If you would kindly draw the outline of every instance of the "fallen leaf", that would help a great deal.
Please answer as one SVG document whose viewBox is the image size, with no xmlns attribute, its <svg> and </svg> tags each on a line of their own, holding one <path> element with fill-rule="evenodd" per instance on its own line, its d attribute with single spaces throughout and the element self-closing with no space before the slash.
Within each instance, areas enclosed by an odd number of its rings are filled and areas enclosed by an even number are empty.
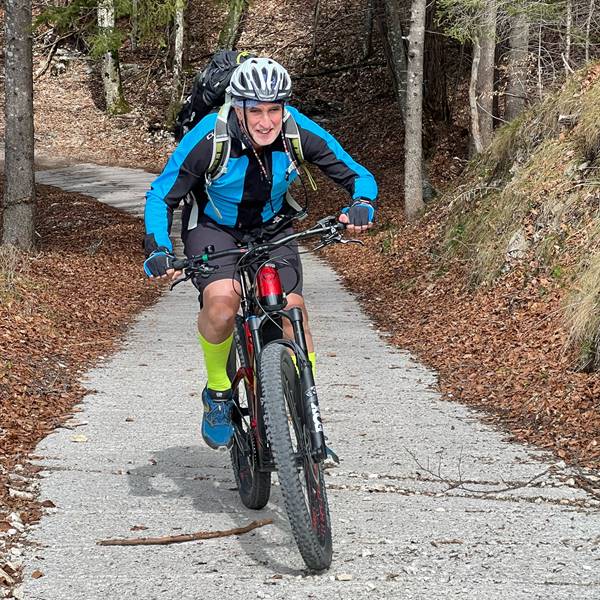
<svg viewBox="0 0 600 600">
<path fill-rule="evenodd" d="M 149 528 L 143 525 L 135 525 L 130 528 L 131 531 L 137 531 L 146 530 Z"/>
<path fill-rule="evenodd" d="M 34 570 L 31 575 L 32 578 L 34 579 L 38 579 L 44 576 L 44 574 L 42 571 L 38 570 Z"/>
<path fill-rule="evenodd" d="M 47 499 L 48 500 L 45 500 L 40 503 L 42 507 L 47 508 L 55 508 L 56 506 L 52 501 Z"/>
<path fill-rule="evenodd" d="M 14 583 L 14 579 L 6 571 L 1 568 L 0 569 L 0 583 L 1 583 L 8 586 L 13 584 Z"/>
<path fill-rule="evenodd" d="M 88 439 L 85 435 L 81 434 L 79 434 L 71 437 L 71 441 L 73 442 L 80 443 L 84 443 L 88 441 Z"/>
</svg>

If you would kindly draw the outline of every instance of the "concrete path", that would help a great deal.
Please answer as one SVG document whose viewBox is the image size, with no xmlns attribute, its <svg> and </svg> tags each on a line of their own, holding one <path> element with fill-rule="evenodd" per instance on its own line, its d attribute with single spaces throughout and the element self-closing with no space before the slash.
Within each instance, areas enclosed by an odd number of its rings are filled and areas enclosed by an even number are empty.
<svg viewBox="0 0 600 600">
<path fill-rule="evenodd" d="M 334 529 L 335 553 L 331 571 L 321 575 L 306 573 L 288 527 L 278 487 L 274 486 L 271 503 L 259 513 L 244 509 L 237 495 L 227 453 L 210 451 L 199 438 L 200 390 L 205 378 L 194 334 L 196 303 L 194 289 L 182 286 L 165 295 L 132 326 L 122 350 L 86 375 L 89 391 L 72 430 L 60 429 L 40 443 L 35 453 L 44 457 L 40 496 L 57 504 L 28 535 L 32 545 L 26 558 L 25 593 L 26 600 L 187 599 L 261 598 L 302 599 L 310 598 L 495 599 L 600 599 L 600 503 L 576 488 L 568 470 L 549 455 L 505 440 L 504 435 L 481 423 L 476 414 L 459 405 L 441 401 L 435 390 L 436 375 L 415 362 L 408 354 L 388 346 L 324 262 L 306 256 L 305 267 L 306 292 L 318 349 L 317 379 L 329 440 L 342 459 L 340 467 L 329 469 L 327 479 Z M 38 173 L 38 181 L 89 194 L 138 214 L 145 187 L 153 177 L 137 171 L 82 166 Z M 275 523 L 246 535 L 161 547 L 99 547 L 95 541 L 105 538 L 162 535 L 237 527 L 269 516 Z M 45 576 L 32 580 L 31 573 L 38 568 Z"/>
</svg>

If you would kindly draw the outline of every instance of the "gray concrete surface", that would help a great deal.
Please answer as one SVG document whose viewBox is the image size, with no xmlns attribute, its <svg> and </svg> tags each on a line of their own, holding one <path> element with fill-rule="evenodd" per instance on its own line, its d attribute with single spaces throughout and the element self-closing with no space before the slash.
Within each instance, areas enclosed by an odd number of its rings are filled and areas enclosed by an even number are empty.
<svg viewBox="0 0 600 600">
<path fill-rule="evenodd" d="M 600 503 L 575 486 L 568 468 L 547 454 L 509 441 L 465 407 L 440 400 L 435 388 L 436 376 L 404 352 L 388 346 L 326 264 L 309 255 L 305 260 L 306 293 L 317 345 L 317 379 L 329 441 L 341 457 L 341 465 L 326 471 L 336 546 L 331 570 L 319 576 L 307 573 L 293 541 L 276 485 L 269 506 L 257 513 L 244 508 L 237 495 L 227 453 L 208 450 L 199 436 L 200 393 L 205 377 L 194 333 L 196 302 L 192 286 L 177 288 L 140 316 L 130 330 L 122 350 L 88 373 L 84 380 L 90 392 L 72 422 L 73 429 L 60 429 L 41 442 L 36 451 L 44 468 L 38 493 L 57 504 L 28 535 L 24 597 L 29 600 L 102 600 L 110 598 L 174 599 L 269 598 L 538 599 L 600 599 Z M 38 173 L 38 181 L 93 195 L 139 214 L 144 187 L 152 177 L 138 172 L 81 166 Z M 237 527 L 266 516 L 274 519 L 274 524 L 245 535 L 162 547 L 100 547 L 95 542 L 103 538 L 163 535 Z M 45 576 L 32 580 L 31 573 L 38 568 Z"/>
</svg>

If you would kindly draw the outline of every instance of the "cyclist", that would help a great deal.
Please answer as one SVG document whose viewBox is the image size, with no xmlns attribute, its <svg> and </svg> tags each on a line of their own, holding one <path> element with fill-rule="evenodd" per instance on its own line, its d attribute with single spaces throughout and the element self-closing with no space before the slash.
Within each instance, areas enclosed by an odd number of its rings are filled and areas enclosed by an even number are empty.
<svg viewBox="0 0 600 600">
<path fill-rule="evenodd" d="M 233 248 L 260 234 L 266 240 L 289 234 L 292 228 L 272 234 L 273 228 L 289 210 L 286 200 L 286 190 L 298 174 L 284 130 L 284 120 L 290 113 L 297 124 L 305 160 L 318 166 L 327 176 L 347 190 L 352 198 L 339 217 L 350 233 L 361 233 L 372 227 L 376 206 L 377 186 L 371 173 L 348 155 L 333 136 L 287 103 L 291 95 L 291 79 L 285 68 L 270 58 L 251 58 L 242 63 L 233 73 L 228 90 L 233 108 L 226 119 L 230 140 L 230 153 L 224 174 L 213 180 L 207 172 L 213 158 L 216 112 L 210 113 L 185 135 L 146 195 L 145 220 L 145 270 L 150 277 L 171 280 L 181 275 L 171 267 L 174 254 L 169 234 L 173 211 L 185 197 L 182 215 L 182 239 L 186 256 L 202 254 L 207 246 L 212 245 L 217 251 Z M 204 356 L 208 379 L 202 394 L 204 409 L 201 434 L 210 447 L 230 446 L 233 433 L 231 414 L 233 403 L 226 365 L 232 342 L 235 317 L 239 307 L 239 284 L 233 280 L 235 259 L 215 260 L 219 268 L 207 278 L 199 278 L 193 282 L 200 292 L 200 309 L 198 319 L 198 337 Z M 297 247 L 279 248 L 272 256 L 286 259 L 288 266 L 280 269 L 282 284 L 287 293 L 288 307 L 298 306 L 303 311 L 309 355 L 314 370 L 315 354 L 302 292 L 302 273 Z M 290 324 L 286 322 L 284 328 L 285 337 L 293 337 Z"/>
</svg>

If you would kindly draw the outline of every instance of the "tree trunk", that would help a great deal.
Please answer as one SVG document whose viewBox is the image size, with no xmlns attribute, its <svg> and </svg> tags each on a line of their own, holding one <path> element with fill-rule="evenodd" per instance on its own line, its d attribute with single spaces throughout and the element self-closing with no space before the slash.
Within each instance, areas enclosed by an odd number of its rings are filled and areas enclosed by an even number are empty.
<svg viewBox="0 0 600 600">
<path fill-rule="evenodd" d="M 130 20 L 131 24 L 130 41 L 132 50 L 136 50 L 138 41 L 138 0 L 131 0 L 131 16 Z"/>
<path fill-rule="evenodd" d="M 219 37 L 218 46 L 221 49 L 231 50 L 235 48 L 241 34 L 241 26 L 248 7 L 248 0 L 229 0 L 229 10 L 227 19 Z"/>
<path fill-rule="evenodd" d="M 518 116 L 524 109 L 527 99 L 527 90 L 526 85 L 529 63 L 529 53 L 528 49 L 529 37 L 529 21 L 526 14 L 520 12 L 511 17 L 511 28 L 509 41 L 510 47 L 508 63 L 505 118 L 509 121 Z"/>
<path fill-rule="evenodd" d="M 435 3 L 431 2 L 427 8 L 426 19 L 426 27 L 424 55 L 424 105 L 427 109 L 428 114 L 432 116 L 436 121 L 441 121 L 449 124 L 451 120 L 451 114 L 447 91 L 447 66 L 446 55 L 447 49 L 445 37 L 438 29 L 435 18 Z"/>
<path fill-rule="evenodd" d="M 566 74 L 568 76 L 572 72 L 570 68 L 571 43 L 572 37 L 572 0 L 567 0 L 566 7 L 566 30 L 565 51 L 564 58 Z"/>
<path fill-rule="evenodd" d="M 5 178 L 2 244 L 11 244 L 25 250 L 32 250 L 35 244 L 35 207 L 34 162 L 32 31 L 32 0 L 5 0 L 5 125 Z"/>
<path fill-rule="evenodd" d="M 373 15 L 376 26 L 380 36 L 389 73 L 391 77 L 396 97 L 398 97 L 398 84 L 394 64 L 394 60 L 389 40 L 388 27 L 385 6 L 385 0 L 373 0 Z"/>
<path fill-rule="evenodd" d="M 171 97 L 169 107 L 167 111 L 167 125 L 171 126 L 174 122 L 181 106 L 181 97 L 183 84 L 182 79 L 184 47 L 185 21 L 185 16 L 186 0 L 178 0 L 176 7 L 174 20 L 173 53 L 173 74 L 171 90 Z"/>
<path fill-rule="evenodd" d="M 493 110 L 494 74 L 496 35 L 496 27 L 497 7 L 496 0 L 486 0 L 482 18 L 479 44 L 480 52 L 480 59 L 477 76 L 477 100 L 478 106 L 480 138 L 483 150 L 492 142 L 494 121 Z"/>
<path fill-rule="evenodd" d="M 404 37 L 403 18 L 400 0 L 385 0 L 385 10 L 387 26 L 387 35 L 392 58 L 393 62 L 392 67 L 395 79 L 397 96 L 403 118 L 403 120 L 406 113 L 406 97 L 408 60 L 403 37 Z"/>
<path fill-rule="evenodd" d="M 473 39 L 473 52 L 471 74 L 469 90 L 469 98 L 471 122 L 471 134 L 476 153 L 480 153 L 484 150 L 480 130 L 480 125 L 479 112 L 477 98 L 478 77 L 481 53 L 481 46 L 478 38 Z"/>
<path fill-rule="evenodd" d="M 111 50 L 106 52 L 102 60 L 102 76 L 106 105 L 106 109 L 109 114 L 122 114 L 128 112 L 129 108 L 123 96 L 119 65 L 118 50 Z M 115 15 L 114 0 L 99 0 L 98 7 L 98 25 L 100 32 L 109 35 L 113 33 L 115 26 Z"/>
<path fill-rule="evenodd" d="M 176 7 L 175 19 L 173 69 L 173 96 L 176 101 L 179 101 L 181 95 L 182 83 L 183 61 L 184 49 L 185 19 L 185 12 L 186 4 L 185 0 L 179 0 Z"/>
<path fill-rule="evenodd" d="M 586 23 L 585 46 L 585 59 L 586 63 L 589 62 L 590 57 L 589 53 L 590 43 L 590 32 L 592 20 L 592 17 L 594 9 L 594 4 L 595 4 L 594 0 L 589 0 L 588 14 Z"/>
<path fill-rule="evenodd" d="M 394 84 L 401 118 L 406 125 L 406 100 L 407 78 L 407 56 L 403 38 L 403 11 L 399 0 L 373 0 L 374 18 L 380 34 L 389 70 Z M 422 161 L 421 167 L 422 175 L 423 198 L 427 200 L 431 199 L 435 193 L 431 184 L 426 163 Z"/>
<path fill-rule="evenodd" d="M 538 96 L 541 101 L 543 98 L 543 91 L 542 68 L 542 25 L 540 22 L 538 33 L 538 41 L 537 64 L 537 78 Z"/>
<path fill-rule="evenodd" d="M 423 94 L 423 69 L 426 10 L 426 0 L 413 0 L 412 4 L 407 71 L 406 115 L 405 120 L 405 214 L 408 220 L 415 219 L 424 206 L 422 182 L 423 178 L 422 167 L 423 158 L 422 147 L 422 116 Z"/>
</svg>

